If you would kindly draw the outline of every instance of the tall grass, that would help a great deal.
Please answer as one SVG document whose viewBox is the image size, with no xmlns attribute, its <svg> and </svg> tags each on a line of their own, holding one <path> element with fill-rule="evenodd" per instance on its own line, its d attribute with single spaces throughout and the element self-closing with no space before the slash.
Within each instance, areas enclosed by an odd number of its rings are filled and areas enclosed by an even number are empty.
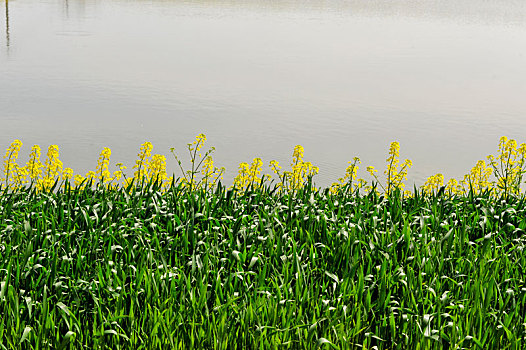
<svg viewBox="0 0 526 350">
<path fill-rule="evenodd" d="M 498 156 L 479 162 L 463 180 L 445 184 L 441 173 L 429 178 L 423 188 L 406 191 L 404 184 L 411 161 L 399 162 L 399 144 L 391 144 L 384 186 L 372 166 L 368 170 L 376 181 L 369 183 L 357 177 L 359 158 L 350 162 L 344 177 L 328 189 L 316 188 L 312 179 L 319 169 L 303 159 L 303 147 L 295 147 L 290 170 L 282 170 L 278 162 L 270 162 L 277 181 L 262 173 L 262 161 L 257 157 L 251 164 L 243 163 L 232 187 L 220 183 L 224 169 L 215 167 L 210 150 L 199 153 L 207 137 L 200 135 L 188 146 L 191 162 L 190 171 L 179 162 L 183 178 L 167 177 L 165 156 L 151 154 L 152 145 L 146 142 L 140 149 L 133 176 L 127 177 L 122 163 L 114 173 L 109 172 L 110 149 L 103 149 L 96 170 L 81 176 L 62 166 L 56 145 L 49 148 L 46 162 L 40 163 L 40 147 L 34 146 L 26 166 L 16 164 L 22 142 L 14 142 L 4 156 L 4 175 L 0 189 L 0 349 L 242 349 L 265 348 L 310 349 L 321 348 L 348 349 L 521 349 L 526 347 L 526 200 L 520 189 L 525 165 L 526 145 L 518 147 L 513 140 L 501 139 Z"/>
<path fill-rule="evenodd" d="M 316 190 L 309 184 L 291 194 L 268 186 L 240 192 L 219 184 L 214 191 L 190 190 L 180 184 L 163 191 L 157 182 L 140 187 L 112 189 L 87 187 L 74 189 L 69 186 L 54 192 L 42 192 L 30 187 L 0 194 L 0 348 L 5 349 L 84 349 L 290 348 L 381 349 L 505 348 L 520 349 L 526 346 L 525 228 L 526 218 L 524 199 L 509 197 L 496 200 L 488 194 L 453 196 L 441 192 L 431 195 L 417 192 L 411 199 L 394 190 L 389 197 L 372 191 L 366 195 L 351 191 Z"/>
</svg>

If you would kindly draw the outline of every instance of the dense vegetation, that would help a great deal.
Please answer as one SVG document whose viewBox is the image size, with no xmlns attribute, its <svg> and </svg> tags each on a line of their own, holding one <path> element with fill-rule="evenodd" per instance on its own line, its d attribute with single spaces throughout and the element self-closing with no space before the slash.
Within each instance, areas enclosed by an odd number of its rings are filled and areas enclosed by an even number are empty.
<svg viewBox="0 0 526 350">
<path fill-rule="evenodd" d="M 344 176 L 326 190 L 314 187 L 312 177 L 319 169 L 304 160 L 301 146 L 295 147 L 290 171 L 282 170 L 277 161 L 270 164 L 278 182 L 261 172 L 262 159 L 242 164 L 231 188 L 220 183 L 223 170 L 214 166 L 210 150 L 200 155 L 205 136 L 200 134 L 188 148 L 192 165 L 178 178 L 167 176 L 165 156 L 151 155 L 151 143 L 142 144 L 132 177 L 126 177 L 122 163 L 114 173 L 108 172 L 111 150 L 103 149 L 96 169 L 85 176 L 75 175 L 58 159 L 58 147 L 51 145 L 44 165 L 40 161 L 40 147 L 34 146 L 26 165 L 17 165 L 21 142 L 15 141 L 6 152 L 0 188 L 0 349 L 188 349 L 314 348 L 359 349 L 442 349 L 481 348 L 520 349 L 526 347 L 526 200 L 521 187 L 526 169 L 526 147 L 502 137 L 498 157 L 488 156 L 489 164 L 481 160 L 462 181 L 451 180 L 445 185 L 441 174 L 430 177 L 423 187 L 409 192 L 403 187 L 411 161 L 399 162 L 399 144 L 391 144 L 383 183 L 372 166 L 367 169 L 374 181 L 370 182 L 357 178 L 359 159 L 351 160 Z"/>
<path fill-rule="evenodd" d="M 524 199 L 514 197 L 495 199 L 486 194 L 451 197 L 443 192 L 404 198 L 398 190 L 386 197 L 373 191 L 366 195 L 344 191 L 334 194 L 307 186 L 293 193 L 272 191 L 269 187 L 241 193 L 219 185 L 215 191 L 189 191 L 180 185 L 163 192 L 154 184 L 132 191 L 88 187 L 44 193 L 31 188 L 0 195 L 0 342 L 2 348 L 143 348 L 147 349 L 186 348 L 353 348 L 507 348 L 520 349 L 526 345 L 526 256 L 523 251 L 526 243 L 526 208 Z"/>
</svg>

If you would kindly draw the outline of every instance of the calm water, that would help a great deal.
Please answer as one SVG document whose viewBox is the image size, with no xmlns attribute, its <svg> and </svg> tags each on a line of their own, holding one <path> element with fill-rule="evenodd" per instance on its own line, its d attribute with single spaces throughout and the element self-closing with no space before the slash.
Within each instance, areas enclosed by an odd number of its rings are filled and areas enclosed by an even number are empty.
<svg viewBox="0 0 526 350">
<path fill-rule="evenodd" d="M 13 0 L 2 0 L 0 50 L 0 147 L 3 151 L 15 137 L 24 141 L 24 161 L 35 142 L 45 148 L 52 143 L 60 146 L 63 163 L 82 173 L 95 168 L 99 152 L 106 146 L 113 149 L 112 162 L 124 161 L 131 167 L 141 142 L 150 140 L 156 152 L 168 155 L 171 146 L 183 153 L 185 144 L 201 132 L 207 134 L 210 144 L 216 147 L 215 163 L 226 166 L 229 181 L 240 163 L 260 155 L 267 164 L 272 158 L 289 163 L 294 145 L 303 144 L 306 158 L 321 168 L 317 183 L 324 186 L 344 173 L 347 161 L 358 155 L 367 164 L 383 169 L 389 143 L 397 139 L 401 144 L 401 156 L 414 160 L 409 180 L 420 183 L 429 175 L 442 171 L 446 177 L 461 177 L 478 159 L 495 152 L 499 137 L 505 135 L 526 143 L 526 2 L 522 0 L 460 0 L 236 1 Z"/>
</svg>

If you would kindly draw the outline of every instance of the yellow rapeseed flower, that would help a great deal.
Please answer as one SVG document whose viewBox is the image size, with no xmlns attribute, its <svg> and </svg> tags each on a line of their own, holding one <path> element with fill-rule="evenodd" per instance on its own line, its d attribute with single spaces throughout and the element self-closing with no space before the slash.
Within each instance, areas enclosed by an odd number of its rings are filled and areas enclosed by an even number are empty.
<svg viewBox="0 0 526 350">
<path fill-rule="evenodd" d="M 460 181 L 460 185 L 464 188 L 464 194 L 471 190 L 475 193 L 480 193 L 485 190 L 492 189 L 493 185 L 489 180 L 489 178 L 494 170 L 487 166 L 484 160 L 479 160 L 475 166 L 471 170 L 469 174 L 465 175 L 463 180 Z"/>
<path fill-rule="evenodd" d="M 85 179 L 82 175 L 76 174 L 78 175 L 74 175 L 74 184 L 75 188 L 81 189 L 85 187 L 86 183 Z"/>
<path fill-rule="evenodd" d="M 301 145 L 294 146 L 293 157 L 291 164 L 291 171 L 280 172 L 281 167 L 280 167 L 278 162 L 274 160 L 270 162 L 270 167 L 275 174 L 279 177 L 280 181 L 277 185 L 279 190 L 283 190 L 294 191 L 303 187 L 304 187 L 308 180 L 319 172 L 319 168 L 315 166 L 310 162 L 303 161 L 304 149 Z"/>
<path fill-rule="evenodd" d="M 425 193 L 430 195 L 432 194 L 443 186 L 444 186 L 444 176 L 441 174 L 437 174 L 427 178 L 427 179 L 423 186 L 423 189 Z"/>
<path fill-rule="evenodd" d="M 266 181 L 270 179 L 270 175 L 261 175 L 263 163 L 261 158 L 254 158 L 251 165 L 245 162 L 241 163 L 238 168 L 238 175 L 234 179 L 233 188 L 241 192 L 246 190 L 250 187 L 258 187 Z M 276 161 L 271 161 L 271 168 L 273 163 L 276 167 L 280 167 L 278 166 Z"/>
<path fill-rule="evenodd" d="M 45 163 L 45 169 L 44 176 L 41 182 L 42 186 L 42 190 L 47 191 L 51 190 L 52 186 L 58 181 L 60 181 L 63 170 L 63 164 L 59 157 L 59 147 L 56 145 L 50 145 L 48 149 L 47 156 Z"/>
<path fill-rule="evenodd" d="M 149 160 L 153 146 L 150 142 L 146 142 L 141 145 L 140 150 L 138 154 L 138 158 L 133 168 L 137 170 L 134 173 L 135 184 L 143 183 L 146 179 L 147 175 L 147 168 L 148 170 L 150 160 Z"/>
<path fill-rule="evenodd" d="M 4 157 L 4 179 L 6 187 L 17 187 L 20 185 L 21 179 L 23 172 L 20 168 L 17 163 L 18 154 L 21 148 L 22 144 L 21 140 L 14 140 L 8 148 Z"/>
<path fill-rule="evenodd" d="M 29 160 L 26 164 L 26 170 L 31 181 L 36 183 L 42 175 L 42 170 L 43 166 L 40 160 L 41 154 L 41 148 L 37 145 L 33 145 L 30 155 Z"/>
<path fill-rule="evenodd" d="M 106 147 L 102 150 L 98 159 L 98 163 L 96 169 L 96 173 L 97 177 L 100 181 L 101 185 L 102 184 L 113 181 L 111 172 L 109 170 L 109 165 L 111 154 L 111 149 L 110 149 Z"/>
<path fill-rule="evenodd" d="M 496 186 L 495 190 L 502 193 L 506 196 L 510 194 L 519 194 L 521 191 L 521 185 L 524 173 L 526 172 L 526 144 L 521 144 L 518 148 L 516 141 L 502 136 L 499 142 L 497 157 L 490 155 L 487 158 L 495 176 L 496 180 L 495 184 Z"/>
<path fill-rule="evenodd" d="M 167 181 L 168 177 L 166 171 L 166 157 L 159 154 L 152 155 L 152 159 L 148 167 L 148 171 L 147 176 L 149 181 L 157 181 L 163 187 L 167 186 Z"/>
</svg>

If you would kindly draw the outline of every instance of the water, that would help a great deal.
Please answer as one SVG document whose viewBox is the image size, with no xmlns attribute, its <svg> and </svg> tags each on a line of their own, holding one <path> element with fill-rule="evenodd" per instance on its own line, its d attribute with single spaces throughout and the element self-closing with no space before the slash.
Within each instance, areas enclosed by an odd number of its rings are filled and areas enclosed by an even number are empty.
<svg viewBox="0 0 526 350">
<path fill-rule="evenodd" d="M 239 1 L 10 0 L 2 2 L 3 32 L 0 43 L 0 148 L 5 150 L 15 137 L 24 141 L 23 158 L 27 158 L 31 145 L 59 144 L 63 162 L 80 174 L 95 168 L 102 147 L 112 147 L 112 164 L 120 161 L 132 167 L 141 142 L 152 141 L 155 151 L 169 156 L 171 146 L 184 155 L 184 146 L 202 132 L 208 136 L 208 144 L 216 146 L 215 164 L 227 167 L 226 179 L 230 181 L 239 163 L 260 156 L 266 164 L 273 159 L 289 164 L 294 144 L 305 146 L 305 158 L 321 168 L 316 183 L 326 185 L 344 174 L 346 163 L 356 155 L 363 159 L 363 169 L 369 164 L 383 170 L 390 141 L 397 140 L 401 145 L 401 157 L 414 160 L 409 179 L 420 185 L 428 176 L 441 171 L 447 177 L 460 177 L 485 156 L 496 151 L 498 140 L 502 134 L 526 143 L 526 2 L 519 0 L 459 0 Z M 175 162 L 169 162 L 169 171 L 176 171 Z"/>
</svg>

